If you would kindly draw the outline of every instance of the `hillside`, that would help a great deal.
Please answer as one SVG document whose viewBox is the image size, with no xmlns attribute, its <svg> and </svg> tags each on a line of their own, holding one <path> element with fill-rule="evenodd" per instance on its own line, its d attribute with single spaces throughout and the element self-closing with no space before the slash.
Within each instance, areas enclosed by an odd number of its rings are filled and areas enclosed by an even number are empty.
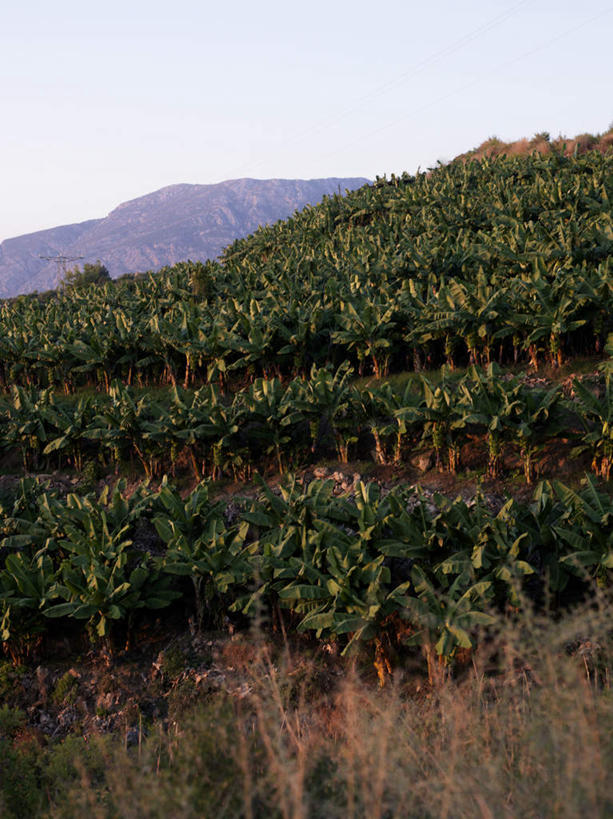
<svg viewBox="0 0 613 819">
<path fill-rule="evenodd" d="M 235 240 L 215 262 L 181 262 L 154 273 L 0 301 L 0 640 L 6 660 L 0 664 L 0 811 L 18 819 L 40 815 L 163 816 L 450 816 L 495 815 L 610 816 L 613 771 L 611 606 L 613 598 L 613 152 L 550 150 L 460 160 L 420 174 L 383 178 Z"/>
<path fill-rule="evenodd" d="M 560 153 L 565 156 L 582 155 L 590 151 L 605 153 L 613 149 L 613 126 L 601 134 L 586 133 L 570 138 L 560 135 L 554 138 L 546 131 L 537 133 L 530 139 L 525 138 L 512 141 L 505 141 L 495 136 L 491 137 L 472 150 L 460 155 L 456 159 L 461 161 L 474 160 L 504 156 L 525 156 L 535 153 L 546 156 L 552 153 Z"/>
<path fill-rule="evenodd" d="M 126 273 L 156 269 L 185 259 L 202 260 L 215 258 L 223 248 L 237 238 L 253 232 L 259 225 L 277 221 L 310 204 L 315 205 L 324 195 L 341 192 L 363 185 L 367 180 L 360 178 L 341 179 L 331 178 L 312 180 L 270 180 L 238 179 L 211 185 L 180 184 L 171 186 L 120 205 L 104 218 L 42 231 L 6 240 L 0 244 L 0 298 L 37 290 L 46 290 L 57 285 L 57 266 L 43 260 L 39 256 L 84 256 L 84 262 L 102 261 L 114 278 Z"/>
<path fill-rule="evenodd" d="M 336 194 L 282 222 L 261 228 L 225 248 L 220 261 L 199 266 L 182 263 L 157 275 L 84 291 L 59 293 L 45 304 L 30 299 L 0 312 L 0 375 L 5 383 L 63 384 L 67 376 L 74 386 L 105 377 L 156 383 L 173 380 L 190 384 L 209 379 L 302 374 L 316 366 L 350 364 L 360 374 L 385 375 L 389 370 L 489 362 L 512 363 L 561 360 L 566 354 L 601 350 L 611 326 L 611 288 L 613 153 L 591 152 L 575 158 L 556 153 L 452 164 L 431 173 L 382 179 L 342 196 Z"/>
</svg>

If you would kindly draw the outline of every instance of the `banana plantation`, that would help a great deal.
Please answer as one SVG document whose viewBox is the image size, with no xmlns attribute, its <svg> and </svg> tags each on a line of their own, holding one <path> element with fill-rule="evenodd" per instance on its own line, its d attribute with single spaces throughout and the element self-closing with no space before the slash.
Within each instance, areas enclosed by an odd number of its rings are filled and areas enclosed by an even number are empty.
<svg viewBox="0 0 613 819">
<path fill-rule="evenodd" d="M 573 159 L 556 154 L 451 165 L 427 174 L 384 179 L 341 197 L 337 196 L 229 246 L 220 262 L 189 263 L 87 289 L 64 288 L 38 297 L 23 296 L 0 304 L 0 386 L 52 387 L 69 393 L 85 385 L 108 391 L 115 378 L 128 385 L 198 385 L 215 382 L 224 390 L 257 378 L 307 376 L 313 365 L 338 367 L 346 361 L 360 374 L 383 376 L 388 372 L 488 363 L 559 364 L 570 355 L 599 353 L 613 325 L 612 219 L 613 157 L 593 152 Z"/>
<path fill-rule="evenodd" d="M 610 585 L 613 568 L 613 501 L 608 484 L 613 463 L 613 398 L 610 336 L 613 332 L 613 154 L 588 153 L 575 158 L 553 154 L 452 164 L 418 176 L 393 177 L 323 202 L 231 245 L 218 262 L 184 264 L 95 286 L 20 297 L 0 304 L 0 454 L 27 475 L 0 505 L 0 632 L 4 647 L 14 660 L 27 655 L 52 627 L 72 633 L 81 628 L 110 647 L 126 640 L 148 611 L 180 608 L 199 630 L 219 626 L 228 618 L 283 617 L 298 630 L 338 643 L 344 653 L 366 644 L 381 658 L 385 641 L 422 647 L 430 675 L 476 643 L 498 620 L 527 605 L 558 611 Z M 484 480 L 505 481 L 511 463 L 525 495 L 495 503 L 479 489 L 470 500 L 428 495 L 405 483 L 384 490 L 375 482 L 358 482 L 352 496 L 338 496 L 331 481 L 297 479 L 294 474 L 327 460 L 400 468 L 423 452 L 431 454 L 433 469 L 454 476 L 466 473 L 466 455 L 478 458 Z M 578 485 L 540 479 L 543 454 L 563 447 L 590 472 Z M 109 476 L 107 489 L 62 492 L 34 475 L 56 471 L 78 476 L 88 469 Z M 558 371 L 578 357 L 593 359 L 593 374 L 559 383 L 525 376 Z M 236 498 L 233 514 L 215 493 L 219 480 L 244 481 L 250 490 Z M 145 479 L 135 492 L 127 493 L 124 475 Z M 260 477 L 282 475 L 274 490 Z M 148 548 L 139 539 L 144 528 L 151 534 Z"/>
<path fill-rule="evenodd" d="M 577 377 L 569 386 L 573 397 L 566 397 L 561 386 L 538 388 L 510 375 L 503 375 L 494 363 L 484 370 L 473 366 L 462 376 L 443 369 L 437 382 L 420 375 L 398 390 L 388 383 L 361 388 L 351 381 L 352 370 L 342 366 L 334 374 L 324 368 L 313 368 L 308 378 L 288 381 L 258 378 L 248 387 L 226 398 L 211 384 L 195 390 L 172 389 L 165 395 L 140 394 L 116 381 L 107 393 L 70 398 L 34 388 L 14 387 L 9 397 L 0 398 L 0 450 L 19 459 L 26 473 L 73 469 L 80 473 L 86 463 L 98 470 L 141 469 L 146 478 L 162 478 L 170 464 L 174 474 L 189 471 L 195 480 L 228 478 L 250 480 L 255 471 L 285 473 L 333 457 L 341 463 L 370 459 L 378 465 L 402 465 L 413 453 L 432 449 L 437 469 L 455 474 L 462 469 L 462 451 L 468 445 L 483 452 L 488 477 L 500 478 L 505 455 L 514 455 L 521 462 L 525 483 L 532 483 L 538 471 L 538 454 L 560 441 L 575 443 L 573 454 L 588 452 L 594 473 L 608 481 L 613 460 L 613 389 L 608 371 L 589 386 Z"/>
<path fill-rule="evenodd" d="M 205 481 L 184 497 L 164 480 L 158 492 L 142 488 L 126 500 L 124 481 L 98 498 L 71 493 L 63 497 L 31 478 L 23 479 L 13 505 L 2 507 L 3 570 L 0 574 L 1 635 L 7 649 L 16 659 L 25 656 L 54 619 L 70 632 L 80 621 L 94 639 L 110 640 L 118 630 L 129 643 L 133 619 L 141 610 L 166 608 L 182 597 L 190 599 L 198 628 L 215 628 L 233 613 L 253 617 L 261 608 L 283 609 L 298 630 L 343 642 L 345 653 L 357 640 L 376 642 L 402 634 L 407 645 L 423 645 L 429 663 L 451 660 L 458 648 L 472 648 L 477 635 L 496 621 L 492 613 L 526 603 L 560 605 L 579 599 L 594 582 L 606 587 L 613 565 L 611 530 L 613 500 L 590 480 L 581 492 L 558 483 L 540 483 L 530 504 L 508 500 L 497 510 L 479 493 L 472 502 L 436 496 L 431 499 L 404 485 L 384 494 L 376 483 L 359 483 L 353 499 L 333 496 L 333 481 L 312 481 L 305 487 L 290 479 L 275 493 L 263 483 L 258 498 L 243 500 L 231 520 L 223 503 L 214 500 Z M 160 549 L 142 551 L 136 533 L 145 522 L 156 530 Z"/>
</svg>

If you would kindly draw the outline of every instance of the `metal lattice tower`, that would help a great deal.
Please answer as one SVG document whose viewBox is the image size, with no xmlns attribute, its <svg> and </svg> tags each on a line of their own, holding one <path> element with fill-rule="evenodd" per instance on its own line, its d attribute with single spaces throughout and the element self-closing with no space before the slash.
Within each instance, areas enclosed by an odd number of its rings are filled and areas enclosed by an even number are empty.
<svg viewBox="0 0 613 819">
<path fill-rule="evenodd" d="M 62 279 L 66 276 L 68 263 L 80 260 L 86 257 L 82 256 L 71 257 L 61 254 L 54 256 L 50 256 L 40 255 L 39 258 L 43 260 L 54 262 L 57 266 L 57 283 L 59 284 Z"/>
</svg>

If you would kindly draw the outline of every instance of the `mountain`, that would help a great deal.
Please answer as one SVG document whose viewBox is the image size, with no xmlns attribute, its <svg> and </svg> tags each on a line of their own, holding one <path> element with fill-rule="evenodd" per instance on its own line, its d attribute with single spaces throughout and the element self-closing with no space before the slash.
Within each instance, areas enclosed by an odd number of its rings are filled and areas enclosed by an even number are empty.
<svg viewBox="0 0 613 819">
<path fill-rule="evenodd" d="M 252 233 L 259 225 L 273 223 L 310 204 L 317 204 L 323 196 L 357 188 L 370 181 L 363 178 L 328 178 L 309 180 L 272 180 L 238 179 L 209 185 L 187 184 L 173 185 L 119 205 L 107 217 L 41 231 L 6 240 L 0 244 L 0 298 L 38 290 L 44 290 L 57 286 L 58 266 L 39 257 L 61 255 L 84 258 L 68 266 L 101 260 L 114 278 L 126 273 L 154 269 L 186 259 L 203 260 L 217 257 L 222 250 L 236 239 Z"/>
</svg>

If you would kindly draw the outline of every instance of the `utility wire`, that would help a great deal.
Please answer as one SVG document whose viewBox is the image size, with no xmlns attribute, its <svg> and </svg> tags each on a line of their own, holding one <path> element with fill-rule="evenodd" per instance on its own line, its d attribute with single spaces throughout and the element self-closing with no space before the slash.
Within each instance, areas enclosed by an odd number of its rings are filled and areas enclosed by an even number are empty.
<svg viewBox="0 0 613 819">
<path fill-rule="evenodd" d="M 396 77 L 381 84 L 371 91 L 356 99 L 352 105 L 330 119 L 322 121 L 286 139 L 278 145 L 277 150 L 300 142 L 312 135 L 328 129 L 351 114 L 361 109 L 363 103 L 373 100 L 396 88 L 417 75 L 426 68 L 455 53 L 509 19 L 522 7 L 527 5 L 531 0 L 521 0 L 521 1 L 455 41 L 421 61 L 412 68 Z M 264 163 L 266 159 L 259 159 L 254 162 L 244 163 L 234 172 L 229 173 L 231 177 L 240 176 L 243 170 L 256 167 Z"/>
<path fill-rule="evenodd" d="M 367 139 L 384 131 L 453 97 L 478 85 L 488 79 L 494 74 L 545 49 L 594 22 L 613 12 L 613 6 L 581 23 L 566 30 L 533 48 L 526 51 L 510 60 L 501 63 L 487 73 L 486 77 L 482 76 L 450 92 L 430 101 L 419 108 L 413 110 L 409 113 L 363 135 L 355 140 L 345 144 L 331 152 L 320 155 L 320 159 L 331 157 L 343 152 L 348 148 L 362 143 Z"/>
</svg>

